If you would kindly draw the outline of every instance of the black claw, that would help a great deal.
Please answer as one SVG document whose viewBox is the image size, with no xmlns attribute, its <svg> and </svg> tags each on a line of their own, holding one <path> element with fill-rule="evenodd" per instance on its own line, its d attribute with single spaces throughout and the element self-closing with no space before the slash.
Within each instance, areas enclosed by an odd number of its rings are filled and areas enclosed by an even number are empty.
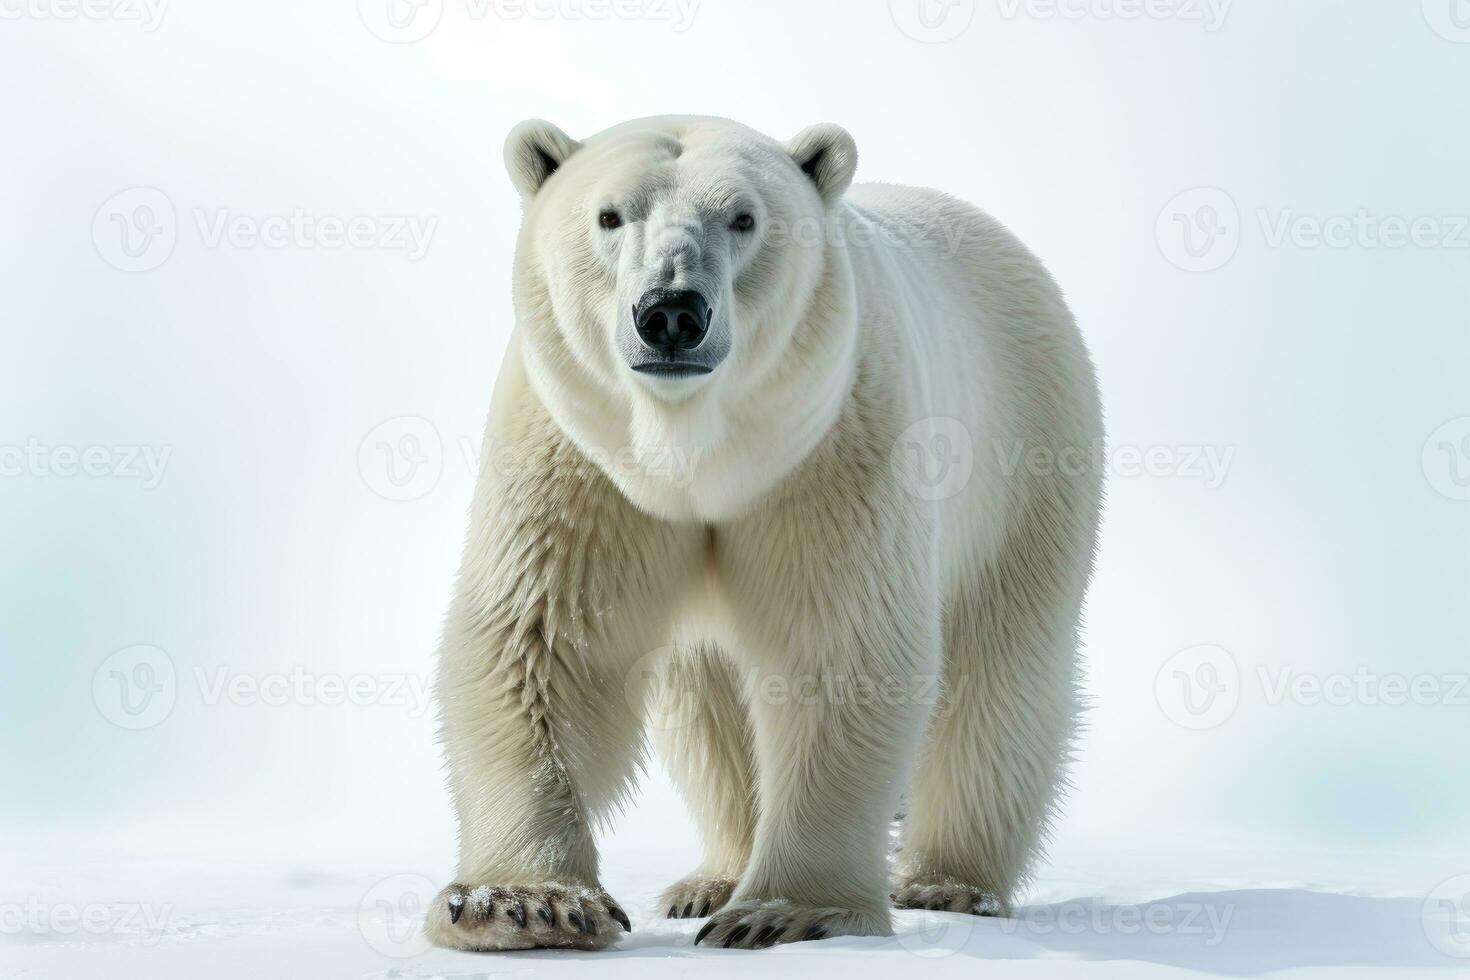
<svg viewBox="0 0 1470 980">
<path fill-rule="evenodd" d="M 710 900 L 706 899 L 697 917 L 705 917 L 709 915 L 711 906 Z"/>
<path fill-rule="evenodd" d="M 579 933 L 586 933 L 588 930 L 585 922 L 581 914 L 576 911 L 568 911 L 566 915 L 569 923 L 576 928 Z"/>
<path fill-rule="evenodd" d="M 463 913 L 464 905 L 464 896 L 460 894 L 455 894 L 448 897 L 447 902 L 451 924 L 457 923 Z"/>
<path fill-rule="evenodd" d="M 631 926 L 629 918 L 621 908 L 615 905 L 608 906 L 609 913 L 615 921 L 619 922 L 625 932 L 631 933 Z"/>
<path fill-rule="evenodd" d="M 694 944 L 698 945 L 715 927 L 717 920 L 711 919 L 699 932 L 695 937 Z"/>
<path fill-rule="evenodd" d="M 771 925 L 762 929 L 755 937 L 752 943 L 753 948 L 764 948 L 774 943 L 776 937 L 781 930 L 781 926 Z"/>
<path fill-rule="evenodd" d="M 723 944 L 724 948 L 728 948 L 744 939 L 750 932 L 750 926 L 746 925 L 740 925 L 730 933 Z"/>
<path fill-rule="evenodd" d="M 687 918 L 692 917 L 693 903 L 691 900 L 683 909 L 682 917 Z"/>
<path fill-rule="evenodd" d="M 809 941 L 820 940 L 826 937 L 826 929 L 820 925 L 813 925 L 807 929 L 801 941 Z"/>
<path fill-rule="evenodd" d="M 526 912 L 523 903 L 516 901 L 507 908 L 507 913 L 517 924 L 518 928 L 525 928 L 527 920 Z"/>
<path fill-rule="evenodd" d="M 536 910 L 539 917 L 545 922 L 549 924 L 554 920 L 549 906 L 543 905 Z"/>
</svg>

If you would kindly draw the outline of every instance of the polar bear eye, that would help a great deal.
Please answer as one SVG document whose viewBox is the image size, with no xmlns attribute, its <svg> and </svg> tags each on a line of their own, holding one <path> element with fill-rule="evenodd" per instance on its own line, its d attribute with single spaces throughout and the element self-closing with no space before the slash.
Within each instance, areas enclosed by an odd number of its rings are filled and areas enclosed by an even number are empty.
<svg viewBox="0 0 1470 980">
<path fill-rule="evenodd" d="M 602 228 L 610 230 L 618 228 L 622 225 L 622 219 L 619 213 L 613 209 L 605 209 L 600 212 L 599 218 L 599 222 Z"/>
<path fill-rule="evenodd" d="M 733 229 L 739 232 L 749 232 L 754 229 L 755 222 L 753 216 L 748 213 L 742 213 L 735 218 L 731 225 Z"/>
</svg>

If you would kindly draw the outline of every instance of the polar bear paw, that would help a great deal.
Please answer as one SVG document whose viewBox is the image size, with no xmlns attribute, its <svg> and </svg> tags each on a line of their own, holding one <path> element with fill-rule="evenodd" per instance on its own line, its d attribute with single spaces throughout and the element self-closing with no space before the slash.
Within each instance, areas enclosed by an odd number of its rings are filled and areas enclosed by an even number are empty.
<svg viewBox="0 0 1470 980">
<path fill-rule="evenodd" d="M 886 914 L 875 916 L 840 908 L 805 906 L 782 900 L 736 902 L 717 912 L 696 936 L 694 943 L 728 948 L 759 949 L 783 943 L 810 941 L 844 935 L 888 935 L 892 932 Z"/>
<path fill-rule="evenodd" d="M 922 909 L 965 913 L 988 917 L 1008 917 L 1011 913 L 1007 902 L 993 892 L 978 887 L 950 881 L 935 882 L 909 881 L 896 886 L 890 897 L 896 907 L 904 909 Z"/>
<path fill-rule="evenodd" d="M 666 909 L 666 918 L 704 918 L 727 905 L 739 878 L 695 873 L 688 876 L 666 889 L 660 898 L 659 909 Z"/>
<path fill-rule="evenodd" d="M 630 920 L 618 904 L 601 888 L 554 883 L 500 887 L 483 884 L 454 883 L 446 887 L 434 901 L 424 926 L 427 937 L 438 946 L 469 951 L 485 951 L 548 948 L 603 949 L 613 944 L 623 932 L 631 932 Z"/>
</svg>

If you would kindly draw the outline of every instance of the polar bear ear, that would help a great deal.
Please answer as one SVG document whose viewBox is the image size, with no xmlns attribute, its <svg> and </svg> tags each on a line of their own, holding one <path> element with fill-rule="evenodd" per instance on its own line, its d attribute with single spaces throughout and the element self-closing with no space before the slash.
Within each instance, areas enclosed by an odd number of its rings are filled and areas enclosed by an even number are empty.
<svg viewBox="0 0 1470 980">
<path fill-rule="evenodd" d="M 504 149 L 505 162 L 512 181 L 523 197 L 529 198 L 535 195 L 546 181 L 581 145 L 553 124 L 544 120 L 532 119 L 518 124 L 508 135 Z"/>
<path fill-rule="evenodd" d="M 852 182 L 857 164 L 857 149 L 853 137 L 842 127 L 832 124 L 819 124 L 805 129 L 790 141 L 787 148 L 798 165 L 812 180 L 824 201 L 830 206 L 845 192 Z"/>
</svg>

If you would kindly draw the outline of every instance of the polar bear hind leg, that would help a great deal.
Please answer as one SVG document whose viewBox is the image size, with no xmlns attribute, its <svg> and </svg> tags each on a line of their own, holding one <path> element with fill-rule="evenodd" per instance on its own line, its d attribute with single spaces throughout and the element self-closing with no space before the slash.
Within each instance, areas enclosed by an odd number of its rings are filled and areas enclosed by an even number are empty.
<svg viewBox="0 0 1470 980">
<path fill-rule="evenodd" d="M 992 562 L 962 578 L 946 608 L 944 685 L 910 789 L 892 897 L 897 906 L 1007 916 L 1018 885 L 1024 881 L 1066 778 L 1065 770 L 1078 707 L 1076 684 L 1076 628 L 1092 552 L 1097 492 L 1085 479 L 1034 487 L 1031 506 Z"/>
<path fill-rule="evenodd" d="M 700 867 L 664 891 L 658 911 L 669 918 L 696 918 L 708 916 L 726 905 L 749 860 L 756 822 L 756 777 L 750 720 L 735 667 L 713 646 L 704 644 L 681 650 L 661 670 L 647 720 L 648 732 L 665 766 L 693 815 L 703 843 L 704 859 Z"/>
</svg>

